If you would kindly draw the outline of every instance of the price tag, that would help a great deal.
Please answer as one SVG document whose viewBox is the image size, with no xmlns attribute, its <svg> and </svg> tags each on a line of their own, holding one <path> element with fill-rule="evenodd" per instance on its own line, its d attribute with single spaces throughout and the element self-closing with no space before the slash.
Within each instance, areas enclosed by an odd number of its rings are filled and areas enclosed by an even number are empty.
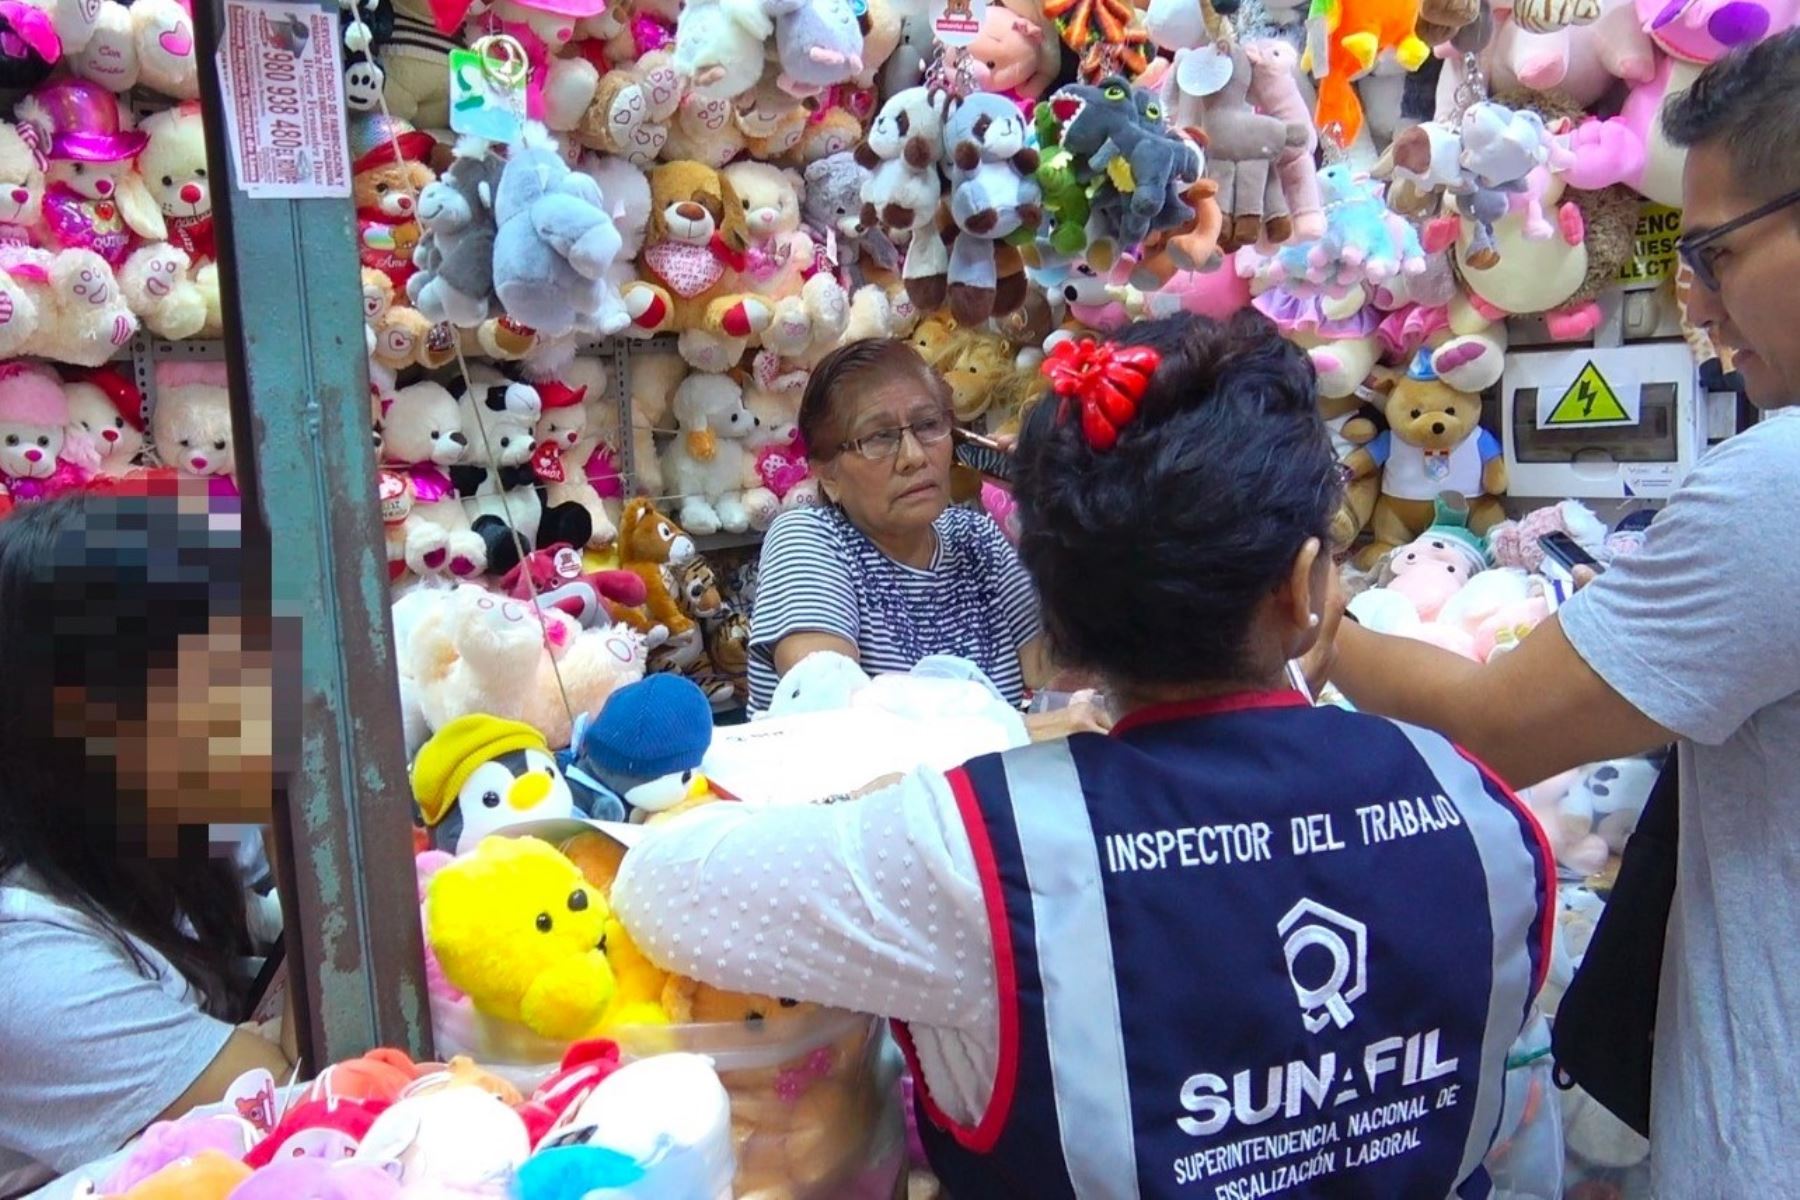
<svg viewBox="0 0 1800 1200">
<path fill-rule="evenodd" d="M 308 4 L 263 0 L 225 0 L 223 28 L 218 55 L 231 163 L 239 189 L 254 199 L 296 199 L 351 196 L 351 175 L 346 132 L 346 94 L 336 13 Z"/>
<path fill-rule="evenodd" d="M 979 32 L 989 0 L 932 0 L 930 26 L 935 40 L 946 47 L 958 48 L 970 45 Z"/>
<path fill-rule="evenodd" d="M 456 133 L 501 143 L 513 142 L 520 136 L 527 109 L 526 94 L 529 68 L 523 46 L 508 36 L 492 36 L 479 39 L 471 49 L 454 49 L 449 53 L 450 93 L 450 125 Z"/>
</svg>

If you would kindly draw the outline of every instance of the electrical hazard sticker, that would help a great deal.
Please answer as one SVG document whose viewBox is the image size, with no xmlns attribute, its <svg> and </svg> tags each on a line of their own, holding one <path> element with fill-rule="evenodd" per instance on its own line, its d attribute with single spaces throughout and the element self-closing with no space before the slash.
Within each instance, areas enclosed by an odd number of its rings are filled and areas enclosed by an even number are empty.
<svg viewBox="0 0 1800 1200">
<path fill-rule="evenodd" d="M 1537 426 L 1543 429 L 1563 429 L 1635 425 L 1639 423 L 1641 392 L 1634 380 L 1606 377 L 1591 358 L 1582 361 L 1580 369 L 1566 385 L 1545 387 L 1538 390 Z"/>
</svg>

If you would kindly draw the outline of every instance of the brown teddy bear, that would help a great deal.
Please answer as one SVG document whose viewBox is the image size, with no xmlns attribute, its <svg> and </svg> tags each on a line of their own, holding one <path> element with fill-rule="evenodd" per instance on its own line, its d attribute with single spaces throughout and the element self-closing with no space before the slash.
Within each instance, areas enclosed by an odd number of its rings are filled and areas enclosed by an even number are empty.
<svg viewBox="0 0 1800 1200">
<path fill-rule="evenodd" d="M 352 188 L 358 223 L 358 244 L 362 265 L 387 275 L 401 295 L 415 270 L 412 259 L 422 234 L 416 218 L 419 193 L 437 177 L 428 164 L 436 142 L 430 135 L 411 128 L 405 122 L 372 116 L 353 128 Z"/>
<path fill-rule="evenodd" d="M 661 1001 L 673 1024 L 720 1026 L 720 1037 L 708 1040 L 706 1051 L 713 1054 L 731 1100 L 737 1167 L 734 1192 L 742 1200 L 803 1200 L 840 1194 L 868 1164 L 869 1143 L 886 1106 L 896 1101 L 891 1088 L 883 1088 L 875 1063 L 878 1050 L 876 1022 L 801 1001 L 725 991 L 681 976 L 670 976 Z M 736 1035 L 723 1031 L 737 1025 Z"/>
<path fill-rule="evenodd" d="M 1468 527 L 1482 534 L 1506 516 L 1498 498 L 1507 488 L 1506 466 L 1497 437 L 1480 426 L 1482 408 L 1479 397 L 1452 388 L 1431 371 L 1428 352 L 1422 352 L 1407 373 L 1381 372 L 1371 384 L 1386 396 L 1384 412 L 1389 428 L 1345 460 L 1353 478 L 1366 478 L 1381 469 L 1380 495 L 1372 514 L 1372 544 L 1358 557 L 1359 565 L 1370 566 L 1383 554 L 1416 538 L 1432 524 L 1437 497 L 1445 492 L 1460 494 L 1470 502 Z"/>
<path fill-rule="evenodd" d="M 642 278 L 626 287 L 624 299 L 638 333 L 682 332 L 737 346 L 739 352 L 769 327 L 775 311 L 768 302 L 746 290 L 739 274 L 745 268 L 748 239 L 745 211 L 739 198 L 721 172 L 696 161 L 685 160 L 659 165 L 651 174 L 652 207 L 646 241 L 640 256 Z"/>
</svg>

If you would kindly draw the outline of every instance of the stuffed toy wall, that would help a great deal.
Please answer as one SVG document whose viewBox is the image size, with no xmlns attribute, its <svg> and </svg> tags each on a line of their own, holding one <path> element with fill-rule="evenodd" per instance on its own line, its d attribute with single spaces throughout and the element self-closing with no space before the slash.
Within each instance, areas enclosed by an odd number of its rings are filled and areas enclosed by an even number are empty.
<svg viewBox="0 0 1800 1200">
<path fill-rule="evenodd" d="M 1041 393 L 1038 365 L 1057 345 L 1170 314 L 1258 311 L 1307 352 L 1347 489 L 1334 529 L 1360 621 L 1483 661 L 1509 651 L 1557 601 L 1541 538 L 1561 532 L 1602 561 L 1635 550 L 1648 517 L 1623 471 L 1613 492 L 1543 486 L 1543 464 L 1576 453 L 1518 381 L 1554 358 L 1685 345 L 1687 422 L 1732 368 L 1682 316 L 1686 281 L 1672 253 L 1681 158 L 1658 131 L 1661 100 L 1730 47 L 1645 0 L 1526 7 L 1509 1 L 991 0 L 977 12 L 907 0 L 400 0 L 341 6 L 345 91 L 377 477 L 343 482 L 380 505 L 419 821 L 421 904 L 440 999 L 486 1037 L 503 1026 L 540 1054 L 702 1000 L 731 1015 L 758 1003 L 657 974 L 607 922 L 613 849 L 573 841 L 517 861 L 476 849 L 494 819 L 481 800 L 496 788 L 536 818 L 654 821 L 713 799 L 702 770 L 714 723 L 744 711 L 758 541 L 783 511 L 823 502 L 796 419 L 809 371 L 834 348 L 865 337 L 906 338 L 951 385 L 957 421 L 977 432 L 1012 432 Z M 234 494 L 234 443 L 219 339 L 234 335 L 222 308 L 191 19 L 174 0 L 47 2 L 18 8 L 0 48 L 14 119 L 0 123 L 0 508 L 168 475 Z M 1643 762 L 1607 763 L 1527 790 L 1564 870 L 1563 966 L 1577 958 L 1647 788 Z M 1567 1181 L 1610 1196 L 1641 1186 L 1644 1155 L 1573 1099 Z M 509 920 L 547 894 L 590 887 L 593 905 L 570 943 L 513 962 Z M 492 1087 L 496 1110 L 433 1117 L 498 1122 L 489 1167 L 517 1168 L 549 1123 L 543 1094 Z M 515 47 L 523 67 L 505 98 L 452 106 L 449 53 Z M 1006 487 L 961 465 L 958 496 L 1014 532 Z M 1759 39 L 1795 24 L 1793 5 L 1755 0 L 1733 36 Z M 590 1092 L 610 1073 L 574 1053 L 558 1070 Z M 831 1106 L 861 1097 L 862 1077 L 832 1077 Z M 759 1195 L 805 1196 L 759 1165 Z M 471 904 L 471 880 L 520 906 Z"/>
</svg>

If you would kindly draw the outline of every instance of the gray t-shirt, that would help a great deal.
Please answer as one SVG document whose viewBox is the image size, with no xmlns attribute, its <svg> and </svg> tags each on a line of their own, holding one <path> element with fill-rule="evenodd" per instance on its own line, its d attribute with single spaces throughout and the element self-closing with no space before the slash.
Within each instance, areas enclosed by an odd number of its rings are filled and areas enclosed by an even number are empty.
<svg viewBox="0 0 1800 1200">
<path fill-rule="evenodd" d="M 1641 553 L 1622 559 L 1562 609 L 1561 623 L 1575 649 L 1611 687 L 1647 716 L 1683 737 L 1678 881 L 1662 979 L 1653 1087 L 1653 1192 L 1665 1200 L 1792 1195 L 1800 1132 L 1800 767 L 1800 409 L 1774 414 L 1709 453 L 1651 526 Z"/>
<path fill-rule="evenodd" d="M 233 1027 L 204 1013 L 183 977 L 157 951 L 138 943 L 150 970 L 146 974 L 116 941 L 81 912 L 54 901 L 32 888 L 29 876 L 15 873 L 0 884 L 0 1197 L 13 1195 L 111 1154 L 158 1116 L 196 1080 L 224 1046 Z"/>
</svg>

